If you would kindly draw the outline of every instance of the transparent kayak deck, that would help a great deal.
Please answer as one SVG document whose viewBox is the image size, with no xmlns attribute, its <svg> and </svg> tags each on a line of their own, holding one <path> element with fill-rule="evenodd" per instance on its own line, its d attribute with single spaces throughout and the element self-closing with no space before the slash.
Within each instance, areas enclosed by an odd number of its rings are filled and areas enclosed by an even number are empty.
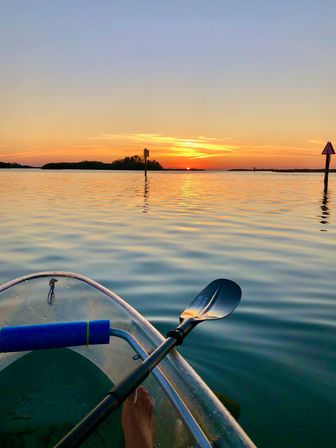
<svg viewBox="0 0 336 448">
<path fill-rule="evenodd" d="M 0 402 L 0 446 L 33 448 L 38 446 L 51 447 L 62 437 L 103 398 L 111 388 L 139 365 L 164 339 L 160 333 L 130 305 L 115 294 L 92 280 L 80 275 L 66 272 L 43 272 L 22 277 L 0 286 L 0 327 L 63 322 L 88 321 L 106 319 L 110 321 L 110 343 L 106 345 L 93 345 L 0 354 L 0 386 L 2 391 L 7 390 Z M 219 447 L 255 447 L 251 441 L 231 415 L 185 360 L 174 350 L 154 370 L 144 383 L 154 403 L 154 444 L 156 448 Z M 83 443 L 82 447 L 123 447 L 123 436 L 121 431 L 120 410 L 110 415 L 100 428 Z"/>
</svg>

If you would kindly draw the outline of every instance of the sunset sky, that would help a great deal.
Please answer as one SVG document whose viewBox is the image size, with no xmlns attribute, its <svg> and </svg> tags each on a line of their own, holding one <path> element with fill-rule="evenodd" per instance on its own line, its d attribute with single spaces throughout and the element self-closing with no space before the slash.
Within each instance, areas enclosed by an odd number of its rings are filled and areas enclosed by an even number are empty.
<svg viewBox="0 0 336 448">
<path fill-rule="evenodd" d="M 144 147 L 150 148 L 150 156 L 166 167 L 186 167 L 220 169 L 234 168 L 321 167 L 324 161 L 320 154 L 328 139 L 336 143 L 336 29 L 335 24 L 336 4 L 335 0 L 282 0 L 208 0 L 130 1 L 96 0 L 0 0 L 0 11 L 0 160 L 38 165 L 51 161 L 101 160 L 107 162 L 134 154 L 142 154 Z"/>
</svg>

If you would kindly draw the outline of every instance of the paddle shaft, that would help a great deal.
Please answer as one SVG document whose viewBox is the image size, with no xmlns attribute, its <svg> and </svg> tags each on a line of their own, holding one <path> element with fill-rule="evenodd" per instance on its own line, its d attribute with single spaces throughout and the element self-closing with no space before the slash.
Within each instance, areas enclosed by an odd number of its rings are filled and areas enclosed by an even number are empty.
<svg viewBox="0 0 336 448">
<path fill-rule="evenodd" d="M 184 321 L 174 330 L 168 333 L 168 338 L 137 368 L 123 379 L 119 384 L 115 386 L 101 402 L 92 410 L 63 438 L 53 448 L 74 448 L 79 446 L 106 418 L 109 414 L 125 401 L 128 396 L 144 381 L 151 371 L 176 345 L 181 344 L 183 339 L 197 324 L 192 318 Z"/>
</svg>

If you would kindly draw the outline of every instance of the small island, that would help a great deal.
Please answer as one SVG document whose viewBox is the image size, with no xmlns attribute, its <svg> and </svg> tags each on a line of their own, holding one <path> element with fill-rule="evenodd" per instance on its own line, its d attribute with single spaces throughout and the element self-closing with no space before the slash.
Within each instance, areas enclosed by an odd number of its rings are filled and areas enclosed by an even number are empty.
<svg viewBox="0 0 336 448">
<path fill-rule="evenodd" d="M 60 170 L 67 169 L 90 170 L 144 170 L 145 166 L 145 162 L 143 158 L 138 155 L 133 155 L 135 156 L 127 157 L 114 161 L 110 163 L 107 163 L 96 161 L 66 162 L 48 163 L 42 166 L 41 169 L 47 169 Z M 160 163 L 155 160 L 147 160 L 147 170 L 164 170 Z"/>
</svg>

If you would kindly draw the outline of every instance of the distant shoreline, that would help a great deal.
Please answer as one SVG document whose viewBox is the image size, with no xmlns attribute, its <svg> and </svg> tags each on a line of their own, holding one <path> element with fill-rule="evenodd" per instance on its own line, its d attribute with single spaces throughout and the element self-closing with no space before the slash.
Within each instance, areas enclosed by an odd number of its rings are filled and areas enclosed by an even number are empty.
<svg viewBox="0 0 336 448">
<path fill-rule="evenodd" d="M 25 169 L 40 168 L 38 167 L 34 167 L 27 165 L 23 165 L 16 163 L 0 162 L 0 169 Z"/>
<path fill-rule="evenodd" d="M 69 162 L 49 163 L 40 167 L 25 165 L 17 163 L 0 162 L 0 169 L 32 169 L 55 170 L 122 170 L 139 171 L 144 170 L 144 165 L 141 163 L 130 165 L 121 161 L 117 164 L 112 163 L 94 162 L 84 161 L 86 162 Z M 184 168 L 164 168 L 156 162 L 152 166 L 149 162 L 148 171 L 172 171 L 195 172 L 227 171 L 230 172 L 264 172 L 287 173 L 323 173 L 325 170 L 321 168 L 312 169 L 302 168 L 286 169 L 264 168 L 247 169 L 245 168 L 237 168 L 222 170 L 214 170 L 191 168 L 190 169 Z M 335 173 L 336 169 L 330 169 L 329 173 Z"/>
<path fill-rule="evenodd" d="M 317 169 L 295 168 L 296 169 L 261 169 L 255 168 L 257 169 L 230 169 L 227 171 L 236 172 L 234 171 L 241 172 L 270 172 L 291 173 L 309 173 L 316 172 L 318 173 L 323 172 L 326 170 L 321 168 Z M 330 169 L 329 172 L 336 172 L 336 169 Z"/>
<path fill-rule="evenodd" d="M 122 170 L 143 171 L 145 167 L 144 162 L 141 158 L 134 159 L 134 156 L 119 160 L 111 163 L 107 163 L 95 161 L 69 162 L 60 162 L 48 163 L 40 167 L 25 165 L 14 163 L 0 162 L 0 169 L 32 169 L 55 170 Z M 156 161 L 147 160 L 147 171 L 206 171 L 205 169 L 189 168 L 191 169 L 183 168 L 164 168 Z"/>
</svg>

